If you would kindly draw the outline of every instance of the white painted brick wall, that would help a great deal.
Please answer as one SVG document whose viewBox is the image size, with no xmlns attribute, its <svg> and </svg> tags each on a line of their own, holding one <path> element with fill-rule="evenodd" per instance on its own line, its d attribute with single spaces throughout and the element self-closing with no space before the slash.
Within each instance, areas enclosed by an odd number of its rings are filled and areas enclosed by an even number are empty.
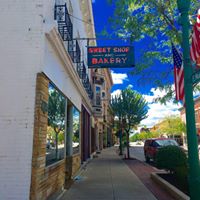
<svg viewBox="0 0 200 200">
<path fill-rule="evenodd" d="M 42 16 L 43 12 L 43 0 L 0 0 L 0 23 L 1 27 L 0 34 L 0 113 L 0 193 L 0 199 L 5 200 L 9 199 L 20 200 L 25 200 L 29 199 L 30 184 L 31 176 L 31 167 L 32 151 L 33 133 L 34 113 L 35 93 L 36 75 L 41 69 L 42 64 L 44 39 L 43 28 L 43 20 Z"/>
<path fill-rule="evenodd" d="M 33 134 L 36 76 L 38 72 L 45 71 L 48 76 L 55 80 L 59 80 L 57 83 L 61 90 L 66 94 L 72 93 L 71 98 L 80 109 L 81 99 L 70 79 L 67 79 L 67 75 L 56 56 L 48 57 L 52 51 L 45 42 L 45 31 L 49 30 L 56 24 L 53 18 L 54 6 L 54 0 L 0 0 L 0 23 L 1 27 L 0 34 L 0 200 L 25 200 L 29 199 L 31 176 L 31 169 Z M 86 37 L 83 23 L 79 22 L 73 19 L 75 35 L 79 29 L 80 37 Z M 78 0 L 72 0 L 74 16 L 82 18 Z M 50 60 L 56 62 L 53 69 Z M 86 46 L 86 42 L 82 42 L 82 46 Z M 65 86 L 66 82 L 71 83 Z M 61 74 L 63 79 L 59 79 Z M 69 87 L 67 90 L 65 87 Z"/>
</svg>

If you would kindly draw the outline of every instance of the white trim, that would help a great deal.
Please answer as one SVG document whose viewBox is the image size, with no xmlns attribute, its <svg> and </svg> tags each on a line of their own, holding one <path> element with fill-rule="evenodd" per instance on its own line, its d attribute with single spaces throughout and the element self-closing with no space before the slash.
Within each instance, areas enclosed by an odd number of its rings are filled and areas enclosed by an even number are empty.
<svg viewBox="0 0 200 200">
<path fill-rule="evenodd" d="M 87 109 L 90 110 L 90 114 L 92 111 L 92 106 L 89 98 L 87 93 L 84 88 L 79 78 L 78 74 L 73 66 L 73 63 L 69 55 L 66 51 L 64 45 L 60 36 L 55 27 L 48 33 L 46 33 L 46 36 L 52 46 L 53 47 L 60 58 L 67 72 L 73 81 L 73 82 L 77 88 L 80 93 L 85 104 Z"/>
</svg>

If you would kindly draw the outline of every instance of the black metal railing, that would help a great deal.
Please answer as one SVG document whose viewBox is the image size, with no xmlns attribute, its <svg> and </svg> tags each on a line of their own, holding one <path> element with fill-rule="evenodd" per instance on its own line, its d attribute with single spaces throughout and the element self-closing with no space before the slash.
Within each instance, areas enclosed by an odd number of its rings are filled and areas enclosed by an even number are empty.
<svg viewBox="0 0 200 200">
<path fill-rule="evenodd" d="M 90 81 L 89 83 L 89 79 L 87 73 L 86 75 L 82 80 L 83 85 L 86 90 L 88 89 Z"/>
<path fill-rule="evenodd" d="M 58 30 L 63 40 L 64 41 L 68 41 L 67 50 L 74 64 L 75 62 L 77 69 L 77 70 L 79 77 L 80 78 L 85 89 L 88 94 L 89 98 L 92 99 L 93 97 L 93 93 L 92 88 L 90 83 L 89 78 L 87 74 L 85 65 L 83 61 L 81 61 L 81 52 L 80 47 L 78 41 L 73 39 L 73 25 L 71 21 L 70 17 L 66 4 L 62 5 L 57 5 L 56 3 L 54 11 L 54 19 L 57 20 L 58 26 Z"/>
<path fill-rule="evenodd" d="M 87 73 L 86 72 L 86 68 L 84 62 L 83 61 L 79 63 L 77 63 L 77 71 L 79 75 L 80 80 L 81 79 L 85 79 L 83 78 L 85 77 Z"/>
<path fill-rule="evenodd" d="M 89 80 L 88 74 L 87 74 L 85 65 L 83 61 L 79 63 L 77 63 L 77 70 L 79 77 L 80 78 L 83 85 L 85 89 L 88 94 L 89 98 L 92 99 L 93 97 L 93 92 L 92 87 Z"/>
<path fill-rule="evenodd" d="M 79 44 L 77 40 L 71 40 L 70 42 L 69 40 L 68 47 L 68 52 L 71 58 L 74 63 L 80 63 L 81 61 L 81 52 Z"/>
<path fill-rule="evenodd" d="M 87 90 L 88 95 L 90 99 L 93 99 L 93 92 L 91 84 L 89 82 L 89 86 Z"/>
<path fill-rule="evenodd" d="M 58 24 L 58 30 L 64 42 L 65 41 L 69 41 L 73 39 L 73 25 L 71 21 L 70 17 L 66 4 L 62 5 L 55 5 L 54 14 L 54 19 L 57 20 Z"/>
</svg>

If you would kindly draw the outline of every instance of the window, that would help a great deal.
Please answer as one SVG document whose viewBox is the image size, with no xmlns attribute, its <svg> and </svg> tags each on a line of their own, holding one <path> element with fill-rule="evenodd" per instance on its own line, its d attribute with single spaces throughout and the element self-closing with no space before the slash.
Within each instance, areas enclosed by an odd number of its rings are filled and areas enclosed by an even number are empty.
<svg viewBox="0 0 200 200">
<path fill-rule="evenodd" d="M 156 142 L 158 145 L 159 146 L 164 146 L 173 145 L 178 146 L 177 142 L 174 140 L 169 140 L 171 139 L 167 140 L 168 139 L 164 140 L 156 140 Z"/>
<path fill-rule="evenodd" d="M 102 92 L 102 98 L 105 98 L 105 92 Z"/>
<path fill-rule="evenodd" d="M 80 143 L 79 139 L 80 131 L 79 133 L 80 129 L 80 114 L 78 110 L 74 107 L 73 110 L 73 131 L 72 140 L 73 154 L 75 154 L 79 153 L 79 149 Z"/>
<path fill-rule="evenodd" d="M 101 88 L 98 86 L 96 86 L 96 105 L 100 106 L 101 104 Z"/>
<path fill-rule="evenodd" d="M 65 112 L 66 100 L 62 93 L 57 90 L 52 84 L 49 84 L 49 90 L 48 111 L 48 125 L 47 129 L 46 146 L 46 165 L 49 165 L 60 160 L 64 158 L 64 148 L 65 140 L 64 142 L 65 134 Z"/>
</svg>

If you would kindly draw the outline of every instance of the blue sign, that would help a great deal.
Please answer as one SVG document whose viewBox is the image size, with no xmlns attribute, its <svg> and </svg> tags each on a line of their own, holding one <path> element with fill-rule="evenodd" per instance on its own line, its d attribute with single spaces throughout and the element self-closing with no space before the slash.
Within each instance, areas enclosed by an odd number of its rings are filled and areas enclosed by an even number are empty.
<svg viewBox="0 0 200 200">
<path fill-rule="evenodd" d="M 133 67 L 134 65 L 134 54 L 133 47 L 131 46 L 119 46 L 95 47 L 92 46 L 88 47 L 88 67 L 91 68 L 116 68 Z"/>
</svg>

